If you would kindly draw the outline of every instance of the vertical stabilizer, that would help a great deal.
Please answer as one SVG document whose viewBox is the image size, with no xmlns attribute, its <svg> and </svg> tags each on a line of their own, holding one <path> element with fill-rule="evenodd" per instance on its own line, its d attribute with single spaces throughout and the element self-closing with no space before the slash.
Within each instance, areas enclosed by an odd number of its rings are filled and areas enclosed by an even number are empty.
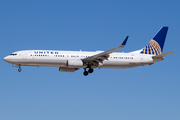
<svg viewBox="0 0 180 120">
<path fill-rule="evenodd" d="M 158 55 L 162 53 L 164 44 L 165 42 L 166 35 L 168 30 L 168 27 L 162 27 L 158 32 L 151 40 L 143 49 L 140 53 L 145 54 Z"/>
</svg>

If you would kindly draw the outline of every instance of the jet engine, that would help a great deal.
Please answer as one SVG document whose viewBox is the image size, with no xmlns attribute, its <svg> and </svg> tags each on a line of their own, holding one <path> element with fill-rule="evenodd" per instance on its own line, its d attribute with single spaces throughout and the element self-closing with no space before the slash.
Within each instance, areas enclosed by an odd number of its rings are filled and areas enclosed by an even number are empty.
<svg viewBox="0 0 180 120">
<path fill-rule="evenodd" d="M 67 63 L 68 67 L 69 68 L 76 68 L 83 67 L 83 63 L 82 60 L 78 59 L 74 59 L 72 60 L 68 60 L 68 65 Z"/>
<path fill-rule="evenodd" d="M 62 72 L 74 72 L 75 71 L 79 69 L 77 68 L 71 68 L 59 67 L 59 71 Z"/>
</svg>

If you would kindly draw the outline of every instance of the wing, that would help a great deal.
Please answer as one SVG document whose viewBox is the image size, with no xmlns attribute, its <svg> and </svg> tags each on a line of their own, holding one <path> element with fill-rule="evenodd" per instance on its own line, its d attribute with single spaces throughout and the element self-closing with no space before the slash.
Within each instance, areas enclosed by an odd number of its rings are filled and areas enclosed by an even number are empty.
<svg viewBox="0 0 180 120">
<path fill-rule="evenodd" d="M 124 47 L 126 43 L 129 36 L 127 36 L 120 46 L 117 47 L 113 49 L 100 53 L 87 58 L 81 60 L 85 63 L 90 63 L 93 62 L 91 63 L 95 62 L 97 63 L 101 62 L 109 57 L 109 53 L 110 54 Z"/>
</svg>

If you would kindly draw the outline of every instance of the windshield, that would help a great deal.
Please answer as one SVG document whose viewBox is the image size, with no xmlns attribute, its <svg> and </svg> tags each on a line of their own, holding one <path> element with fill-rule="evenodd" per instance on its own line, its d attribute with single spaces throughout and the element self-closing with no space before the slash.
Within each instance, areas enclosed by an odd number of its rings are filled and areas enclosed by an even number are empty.
<svg viewBox="0 0 180 120">
<path fill-rule="evenodd" d="M 14 56 L 17 55 L 16 53 L 11 53 L 13 54 L 9 54 Z"/>
</svg>

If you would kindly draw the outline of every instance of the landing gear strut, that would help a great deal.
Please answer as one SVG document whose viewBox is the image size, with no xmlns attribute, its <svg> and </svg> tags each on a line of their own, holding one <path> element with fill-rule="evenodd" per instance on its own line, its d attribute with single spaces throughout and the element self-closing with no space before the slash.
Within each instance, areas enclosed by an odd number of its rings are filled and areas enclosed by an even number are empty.
<svg viewBox="0 0 180 120">
<path fill-rule="evenodd" d="M 20 66 L 19 67 L 18 72 L 21 72 L 22 70 Z"/>
</svg>

